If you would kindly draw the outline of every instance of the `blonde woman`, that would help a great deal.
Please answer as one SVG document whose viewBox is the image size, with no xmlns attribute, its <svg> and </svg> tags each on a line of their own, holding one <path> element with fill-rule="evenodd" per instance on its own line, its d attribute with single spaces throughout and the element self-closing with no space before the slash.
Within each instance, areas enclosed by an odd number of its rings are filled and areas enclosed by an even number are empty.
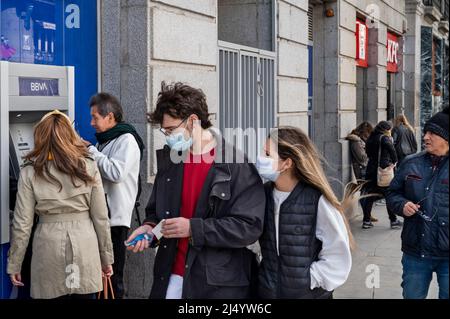
<svg viewBox="0 0 450 319">
<path fill-rule="evenodd" d="M 395 149 L 397 154 L 398 162 L 398 167 L 402 160 L 407 156 L 413 154 L 417 152 L 417 142 L 414 134 L 414 130 L 407 119 L 403 114 L 399 114 L 394 120 L 394 127 L 392 131 L 392 135 Z"/>
<path fill-rule="evenodd" d="M 258 289 L 259 297 L 273 299 L 288 298 L 327 299 L 332 298 L 332 292 L 346 281 L 350 271 L 352 262 L 350 248 L 353 244 L 353 239 L 344 214 L 344 205 L 337 199 L 328 182 L 320 162 L 320 156 L 310 139 L 300 129 L 292 127 L 280 127 L 272 132 L 264 147 L 265 155 L 258 158 L 256 166 L 261 176 L 269 181 L 265 186 L 267 202 L 263 234 L 259 241 L 261 247 L 262 259 L 259 272 Z"/>
<path fill-rule="evenodd" d="M 58 111 L 54 111 L 45 115 L 36 126 L 34 132 L 35 148 L 25 157 L 26 163 L 20 173 L 17 197 L 12 228 L 12 235 L 7 270 L 13 285 L 23 286 L 21 279 L 21 268 L 26 248 L 28 244 L 35 214 L 39 220 L 33 239 L 31 270 L 31 297 L 41 299 L 60 298 L 94 298 L 94 293 L 102 290 L 102 276 L 112 276 L 113 253 L 105 197 L 99 173 L 95 161 L 89 157 L 88 151 L 72 127 L 70 120 L 66 115 Z"/>
</svg>

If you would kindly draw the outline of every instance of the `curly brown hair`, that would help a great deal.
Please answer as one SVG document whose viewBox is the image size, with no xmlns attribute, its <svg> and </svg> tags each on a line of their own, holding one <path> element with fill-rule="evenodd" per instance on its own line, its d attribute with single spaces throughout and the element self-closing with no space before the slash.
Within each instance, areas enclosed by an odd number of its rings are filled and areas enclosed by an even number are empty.
<svg viewBox="0 0 450 319">
<path fill-rule="evenodd" d="M 196 114 L 201 122 L 201 128 L 206 129 L 212 126 L 212 124 L 209 119 L 208 108 L 205 95 L 201 89 L 197 89 L 183 83 L 179 82 L 172 84 L 167 84 L 163 81 L 161 84 L 161 91 L 159 92 L 155 110 L 151 113 L 147 113 L 147 118 L 150 123 L 154 125 L 162 125 L 164 113 L 174 118 L 183 120 L 193 114 Z"/>
</svg>

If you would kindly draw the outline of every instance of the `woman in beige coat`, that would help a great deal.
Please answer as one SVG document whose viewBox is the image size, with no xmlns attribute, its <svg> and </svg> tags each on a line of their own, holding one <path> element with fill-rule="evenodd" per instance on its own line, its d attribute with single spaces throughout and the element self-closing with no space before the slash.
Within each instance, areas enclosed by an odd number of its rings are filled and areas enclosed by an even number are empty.
<svg viewBox="0 0 450 319">
<path fill-rule="evenodd" d="M 35 147 L 25 158 L 26 163 L 21 171 L 19 180 L 16 206 L 13 219 L 11 245 L 9 253 L 7 271 L 14 286 L 23 286 L 20 273 L 22 264 L 33 224 L 34 215 L 38 214 L 39 222 L 33 238 L 31 271 L 31 297 L 44 299 L 53 298 L 94 298 L 94 293 L 103 290 L 102 276 L 112 276 L 113 253 L 107 209 L 101 178 L 94 160 L 89 157 L 89 153 L 79 137 L 75 132 L 68 117 L 59 111 L 54 111 L 44 116 L 34 129 Z"/>
</svg>

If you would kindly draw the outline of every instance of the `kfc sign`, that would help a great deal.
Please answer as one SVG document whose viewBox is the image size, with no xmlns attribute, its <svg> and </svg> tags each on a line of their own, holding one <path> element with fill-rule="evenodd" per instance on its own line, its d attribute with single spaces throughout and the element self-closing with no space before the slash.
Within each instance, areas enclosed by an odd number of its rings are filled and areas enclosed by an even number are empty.
<svg viewBox="0 0 450 319">
<path fill-rule="evenodd" d="M 398 60 L 399 50 L 399 43 L 398 38 L 397 36 L 393 34 L 388 32 L 387 37 L 387 71 L 390 72 L 394 73 L 398 72 L 398 66 L 399 58 Z"/>
<path fill-rule="evenodd" d="M 357 66 L 364 67 L 368 67 L 368 29 L 366 24 L 361 20 L 357 19 L 356 22 L 356 62 Z"/>
</svg>

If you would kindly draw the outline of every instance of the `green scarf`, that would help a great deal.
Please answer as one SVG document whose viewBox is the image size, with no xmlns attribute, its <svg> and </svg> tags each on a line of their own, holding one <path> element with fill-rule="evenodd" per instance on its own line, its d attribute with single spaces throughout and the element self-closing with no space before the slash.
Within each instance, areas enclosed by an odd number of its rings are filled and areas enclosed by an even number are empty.
<svg viewBox="0 0 450 319">
<path fill-rule="evenodd" d="M 104 132 L 100 133 L 96 133 L 95 135 L 99 144 L 104 144 L 124 134 L 129 133 L 133 135 L 139 147 L 140 151 L 140 158 L 142 159 L 143 155 L 143 151 L 145 147 L 142 138 L 138 134 L 135 129 L 131 124 L 125 123 L 118 123 L 117 125 L 110 129 Z"/>
</svg>

